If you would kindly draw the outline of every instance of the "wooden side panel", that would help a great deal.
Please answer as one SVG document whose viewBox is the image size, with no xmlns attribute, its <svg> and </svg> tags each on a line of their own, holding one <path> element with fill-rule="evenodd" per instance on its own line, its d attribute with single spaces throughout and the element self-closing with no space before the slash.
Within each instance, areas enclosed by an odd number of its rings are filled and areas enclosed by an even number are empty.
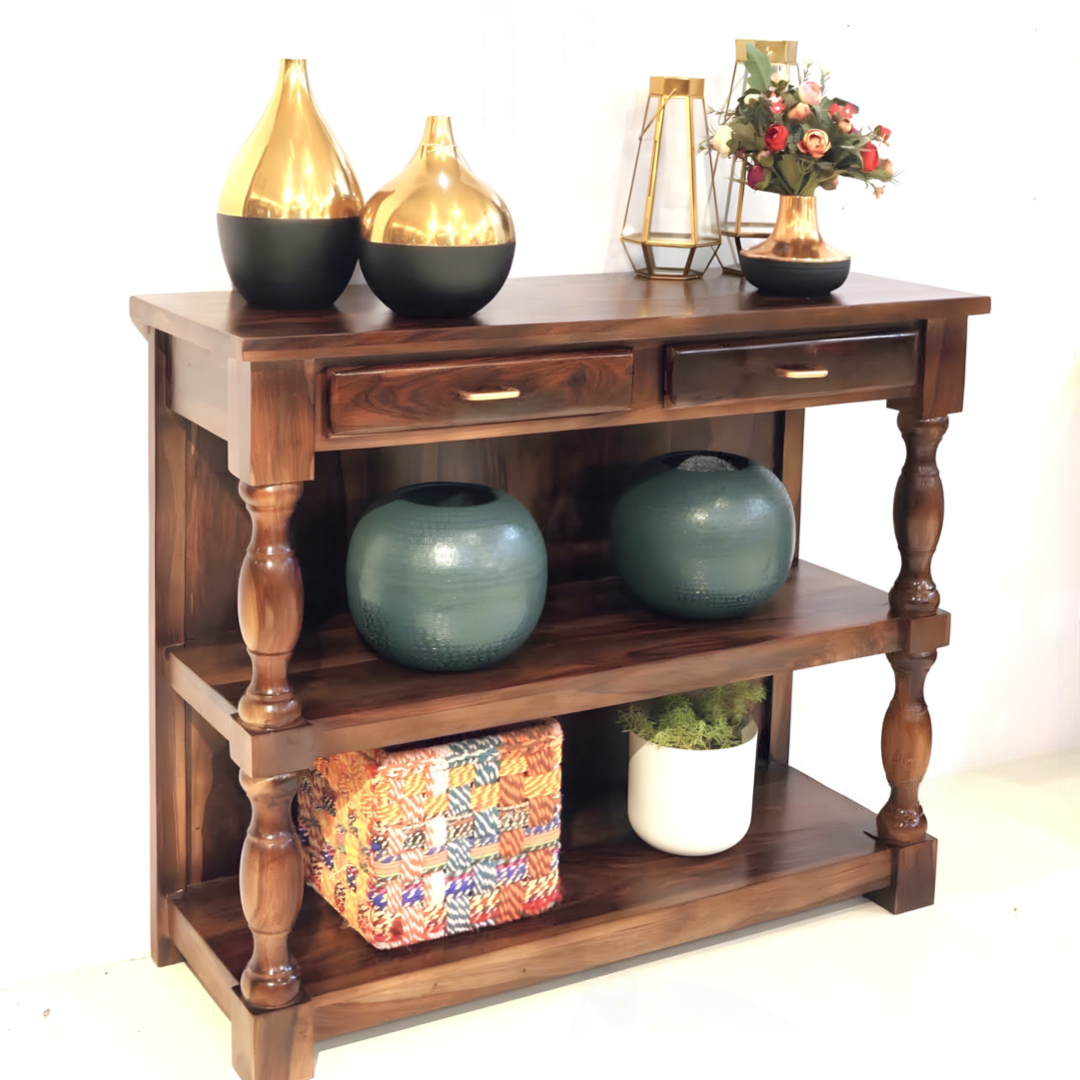
<svg viewBox="0 0 1080 1080">
<path fill-rule="evenodd" d="M 188 641 L 213 641 L 238 628 L 236 591 L 239 574 L 251 531 L 251 523 L 237 488 L 236 480 L 228 471 L 226 443 L 211 433 L 193 427 L 188 448 L 188 501 L 186 531 L 187 602 L 185 620 L 185 634 Z"/>
<path fill-rule="evenodd" d="M 227 438 L 228 414 L 228 362 L 225 356 L 212 353 L 175 337 L 171 342 L 171 376 L 168 403 L 172 410 L 201 428 L 209 431 L 222 438 Z"/>
<path fill-rule="evenodd" d="M 151 853 L 151 948 L 154 961 L 161 966 L 181 959 L 168 933 L 167 895 L 186 885 L 187 849 L 185 772 L 186 754 L 185 704 L 169 685 L 165 671 L 165 649 L 184 641 L 185 579 L 184 557 L 187 423 L 167 408 L 170 340 L 160 331 L 152 331 L 149 340 L 150 432 L 149 436 L 150 504 L 150 681 L 150 771 L 152 830 Z"/>
<path fill-rule="evenodd" d="M 187 882 L 194 883 L 238 874 L 241 851 L 250 814 L 249 802 L 240 785 L 237 767 L 231 758 L 228 741 L 190 707 L 187 714 L 188 762 L 188 839 Z"/>
</svg>

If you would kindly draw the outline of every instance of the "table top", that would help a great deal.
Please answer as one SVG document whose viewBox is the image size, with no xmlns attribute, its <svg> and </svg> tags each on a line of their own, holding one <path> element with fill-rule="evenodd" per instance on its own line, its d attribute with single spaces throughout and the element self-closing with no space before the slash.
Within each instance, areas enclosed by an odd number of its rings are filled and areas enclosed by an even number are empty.
<svg viewBox="0 0 1080 1080">
<path fill-rule="evenodd" d="M 393 314 L 363 285 L 349 286 L 332 310 L 296 312 L 250 308 L 235 291 L 132 297 L 131 317 L 145 334 L 152 327 L 219 355 L 255 362 L 316 357 L 418 352 L 458 347 L 502 348 L 542 336 L 545 345 L 624 342 L 719 333 L 731 334 L 840 329 L 979 314 L 990 311 L 990 298 L 855 273 L 835 294 L 820 298 L 765 297 L 739 277 L 716 270 L 695 281 L 648 280 L 629 272 L 510 279 L 495 300 L 472 318 L 455 320 L 406 319 Z"/>
</svg>

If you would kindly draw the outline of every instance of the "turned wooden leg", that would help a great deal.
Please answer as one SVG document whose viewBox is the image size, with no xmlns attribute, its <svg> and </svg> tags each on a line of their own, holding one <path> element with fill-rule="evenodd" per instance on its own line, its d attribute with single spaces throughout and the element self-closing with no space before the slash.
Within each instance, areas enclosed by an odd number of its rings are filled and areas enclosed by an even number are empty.
<svg viewBox="0 0 1080 1080">
<path fill-rule="evenodd" d="M 292 818 L 292 803 L 297 791 L 299 773 L 292 772 L 265 779 L 254 779 L 241 771 L 240 781 L 252 804 L 252 816 L 241 857 L 240 888 L 243 910 L 253 938 L 253 954 L 241 977 L 241 990 L 246 1001 L 257 1008 L 275 1009 L 287 1006 L 299 997 L 301 990 L 299 969 L 288 950 L 288 937 L 300 910 L 304 884 L 303 860 L 299 841 Z"/>
<path fill-rule="evenodd" d="M 948 417 L 921 420 L 916 411 L 902 410 L 898 416 L 898 425 L 907 447 L 907 457 L 895 490 L 893 516 L 895 533 L 901 556 L 901 570 L 889 596 L 893 615 L 915 617 L 934 614 L 939 606 L 940 598 L 931 574 L 931 562 L 941 533 L 944 510 L 943 488 L 936 462 L 936 451 L 948 427 Z"/>
<path fill-rule="evenodd" d="M 239 625 L 252 662 L 252 681 L 239 702 L 239 717 L 248 728 L 279 729 L 301 722 L 301 703 L 288 683 L 287 666 L 299 635 L 303 612 L 303 587 L 299 565 L 289 541 L 289 522 L 304 485 L 293 483 L 256 487 L 240 482 L 239 489 L 252 519 L 252 536 L 240 574 L 238 595 Z"/>
<path fill-rule="evenodd" d="M 921 419 L 915 409 L 901 410 L 897 421 L 907 447 L 907 457 L 897 485 L 894 501 L 894 526 L 901 557 L 901 571 L 889 595 L 893 616 L 913 618 L 933 615 L 941 600 L 931 574 L 931 563 L 940 535 L 944 512 L 943 491 L 934 455 L 948 425 L 948 417 Z M 877 818 L 878 837 L 885 842 L 904 846 L 925 840 L 927 825 L 917 792 L 929 762 L 931 743 L 931 723 L 923 692 L 925 678 L 936 657 L 936 651 L 912 653 L 900 651 L 887 656 L 895 674 L 896 690 L 885 716 L 882 733 L 882 760 L 892 793 Z"/>
<path fill-rule="evenodd" d="M 882 733 L 882 760 L 892 793 L 877 817 L 878 838 L 892 844 L 910 844 L 924 840 L 927 829 L 926 818 L 919 800 L 919 787 L 928 766 L 931 748 L 931 721 L 924 697 L 923 688 L 926 675 L 936 658 L 935 652 L 911 656 L 902 652 L 888 654 L 888 659 L 894 670 L 896 689 L 886 713 Z"/>
</svg>

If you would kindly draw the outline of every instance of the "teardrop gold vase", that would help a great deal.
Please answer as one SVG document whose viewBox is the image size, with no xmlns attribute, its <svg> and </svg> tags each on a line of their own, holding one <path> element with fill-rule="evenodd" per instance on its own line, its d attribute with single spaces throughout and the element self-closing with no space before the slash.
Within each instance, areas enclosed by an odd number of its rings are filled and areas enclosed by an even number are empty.
<svg viewBox="0 0 1080 1080">
<path fill-rule="evenodd" d="M 225 180 L 218 205 L 218 227 L 223 255 L 233 284 L 250 305 L 271 308 L 315 309 L 332 306 L 349 282 L 357 262 L 362 193 L 352 169 L 311 96 L 305 60 L 286 59 L 280 62 L 278 78 L 270 104 L 237 156 Z"/>
<path fill-rule="evenodd" d="M 761 244 L 740 253 L 740 264 L 747 281 L 764 294 L 787 296 L 826 296 L 844 283 L 850 270 L 850 257 L 827 244 L 821 236 L 817 220 L 816 196 L 781 196 L 777 221 L 769 238 Z"/>
<path fill-rule="evenodd" d="M 398 314 L 410 317 L 462 318 L 470 316 L 494 299 L 508 277 L 515 250 L 515 232 L 510 212 L 500 197 L 472 173 L 456 146 L 449 116 L 429 116 L 420 146 L 404 171 L 374 194 L 367 202 L 361 219 L 359 260 L 366 281 L 379 299 Z"/>
</svg>

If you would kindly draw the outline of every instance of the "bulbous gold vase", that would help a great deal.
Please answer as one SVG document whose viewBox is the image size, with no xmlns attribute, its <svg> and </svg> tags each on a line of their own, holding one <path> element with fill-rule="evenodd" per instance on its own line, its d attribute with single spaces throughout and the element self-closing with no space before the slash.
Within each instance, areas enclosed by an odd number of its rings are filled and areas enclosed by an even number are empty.
<svg viewBox="0 0 1080 1080">
<path fill-rule="evenodd" d="M 822 238 L 818 227 L 816 196 L 781 196 L 777 221 L 769 238 L 761 244 L 740 253 L 740 264 L 747 281 L 763 293 L 784 296 L 826 296 L 844 283 L 850 270 L 850 257 L 827 244 Z"/>
<path fill-rule="evenodd" d="M 380 189 L 367 201 L 361 218 L 359 260 L 366 281 L 379 299 L 398 314 L 410 317 L 467 318 L 490 302 L 506 282 L 515 252 L 515 232 L 510 212 L 500 197 L 472 173 L 456 146 L 449 116 L 429 116 L 420 146 L 403 172 Z"/>
<path fill-rule="evenodd" d="M 363 196 L 350 164 L 326 124 L 310 93 L 305 60 L 282 59 L 273 97 L 258 124 L 241 149 L 226 178 L 218 205 L 218 227 L 223 255 L 233 284 L 248 303 L 256 307 L 313 309 L 331 307 L 347 285 L 356 266 Z"/>
</svg>

